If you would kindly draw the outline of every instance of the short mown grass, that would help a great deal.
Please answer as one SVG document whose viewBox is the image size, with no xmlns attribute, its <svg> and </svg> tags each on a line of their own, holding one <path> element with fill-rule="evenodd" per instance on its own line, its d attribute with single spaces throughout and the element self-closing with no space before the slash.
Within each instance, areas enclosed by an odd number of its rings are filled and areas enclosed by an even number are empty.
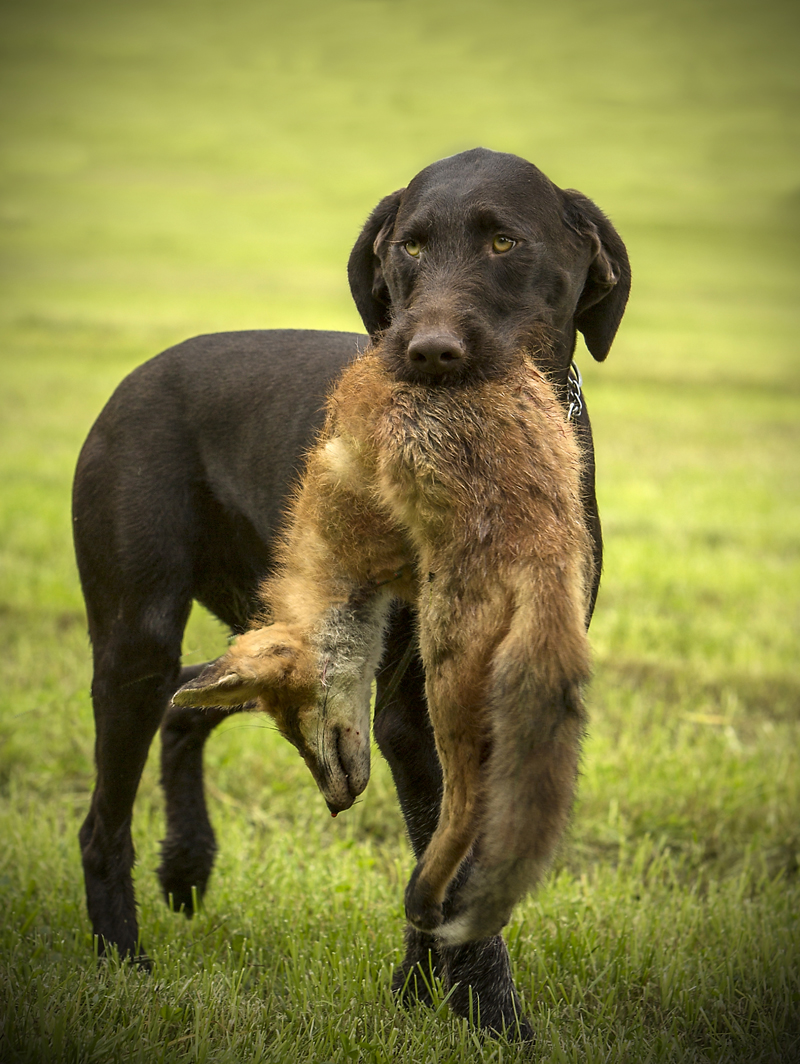
<svg viewBox="0 0 800 1064">
<path fill-rule="evenodd" d="M 467 0 L 456 10 L 442 0 L 299 0 L 293 5 L 142 0 L 135 5 L 33 0 L 0 8 L 0 238 L 3 250 L 0 308 L 0 1061 L 287 1062 L 365 1061 L 788 1062 L 800 1059 L 800 366 L 798 356 L 797 12 L 782 0 L 688 2 Z M 388 989 L 402 943 L 402 891 L 412 864 L 389 774 L 375 750 L 373 778 L 360 803 L 333 822 L 298 756 L 260 717 L 234 718 L 208 744 L 208 793 L 221 849 L 204 908 L 192 922 L 164 906 L 154 873 L 163 826 L 155 746 L 136 803 L 137 886 L 143 939 L 155 966 L 150 976 L 112 958 L 97 967 L 85 907 L 76 833 L 88 806 L 93 777 L 89 642 L 70 542 L 69 492 L 77 450 L 112 388 L 135 365 L 185 336 L 220 329 L 282 326 L 359 328 L 343 267 L 367 211 L 429 161 L 478 143 L 528 156 L 560 184 L 581 188 L 610 213 L 628 243 L 634 270 L 633 300 L 608 364 L 597 367 L 579 350 L 596 436 L 607 565 L 591 632 L 596 672 L 587 697 L 591 718 L 572 830 L 543 889 L 519 906 L 506 932 L 514 971 L 538 1040 L 533 1048 L 487 1039 L 448 1013 L 443 988 L 433 985 L 437 1009 L 398 1009 Z M 199 609 L 186 632 L 185 660 L 201 661 L 224 648 L 227 633 Z"/>
</svg>

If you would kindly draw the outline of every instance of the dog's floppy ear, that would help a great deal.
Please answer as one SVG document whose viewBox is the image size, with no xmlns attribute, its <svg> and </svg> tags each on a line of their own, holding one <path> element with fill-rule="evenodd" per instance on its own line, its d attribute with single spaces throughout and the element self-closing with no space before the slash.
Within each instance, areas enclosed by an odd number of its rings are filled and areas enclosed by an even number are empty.
<svg viewBox="0 0 800 1064">
<path fill-rule="evenodd" d="M 275 625 L 249 632 L 239 637 L 226 654 L 213 662 L 196 677 L 179 688 L 173 696 L 172 702 L 178 706 L 202 707 L 239 706 L 258 698 L 263 700 L 263 707 L 270 711 L 270 695 L 280 687 L 297 685 L 301 654 L 293 638 L 281 638 L 287 634 L 284 626 Z"/>
<path fill-rule="evenodd" d="M 566 190 L 564 220 L 569 227 L 582 236 L 589 238 L 594 246 L 594 254 L 576 310 L 574 321 L 576 326 L 582 333 L 589 351 L 598 362 L 604 360 L 610 349 L 626 307 L 631 285 L 631 272 L 625 245 L 609 220 L 591 200 L 574 190 Z"/>
<path fill-rule="evenodd" d="M 348 265 L 348 276 L 352 295 L 368 333 L 372 336 L 390 324 L 390 297 L 383 275 L 379 254 L 381 247 L 391 234 L 404 188 L 383 198 L 369 217 L 350 254 Z"/>
</svg>

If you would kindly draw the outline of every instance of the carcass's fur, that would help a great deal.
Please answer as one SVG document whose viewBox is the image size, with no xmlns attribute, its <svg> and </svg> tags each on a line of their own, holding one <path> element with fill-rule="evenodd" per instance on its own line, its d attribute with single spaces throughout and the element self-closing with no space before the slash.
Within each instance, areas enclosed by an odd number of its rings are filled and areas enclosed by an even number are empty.
<svg viewBox="0 0 800 1064">
<path fill-rule="evenodd" d="M 562 408 L 529 352 L 520 351 L 502 377 L 433 387 L 398 379 L 388 368 L 379 345 L 351 365 L 329 399 L 327 422 L 309 460 L 289 516 L 276 573 L 262 588 L 264 611 L 255 628 L 235 642 L 227 655 L 175 694 L 177 705 L 233 705 L 255 697 L 303 753 L 332 809 L 345 808 L 366 785 L 369 768 L 369 694 L 392 596 L 416 605 L 428 704 L 444 775 L 444 790 L 438 826 L 405 891 L 407 916 L 413 925 L 452 945 L 493 935 L 507 922 L 514 903 L 535 884 L 552 856 L 570 813 L 584 720 L 580 689 L 590 670 L 585 621 L 593 554 L 580 500 L 580 453 Z M 448 886 L 473 845 L 475 860 L 446 923 L 441 906 Z"/>
</svg>

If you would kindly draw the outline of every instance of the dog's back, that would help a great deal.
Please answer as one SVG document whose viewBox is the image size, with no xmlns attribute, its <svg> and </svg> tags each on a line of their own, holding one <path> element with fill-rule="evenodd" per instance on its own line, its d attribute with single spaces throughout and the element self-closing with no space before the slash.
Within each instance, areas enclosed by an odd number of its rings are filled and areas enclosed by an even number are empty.
<svg viewBox="0 0 800 1064">
<path fill-rule="evenodd" d="M 325 396 L 334 379 L 368 341 L 360 334 L 297 330 L 261 330 L 200 336 L 175 346 L 137 368 L 121 383 L 94 424 L 81 453 L 76 471 L 73 512 L 76 551 L 94 642 L 108 626 L 92 618 L 108 596 L 110 576 L 119 569 L 121 594 L 144 594 L 158 582 L 182 583 L 181 597 L 196 598 L 235 630 L 243 630 L 257 603 L 254 593 L 272 561 L 271 543 L 281 519 L 288 490 L 301 472 L 303 455 L 323 420 Z"/>
</svg>

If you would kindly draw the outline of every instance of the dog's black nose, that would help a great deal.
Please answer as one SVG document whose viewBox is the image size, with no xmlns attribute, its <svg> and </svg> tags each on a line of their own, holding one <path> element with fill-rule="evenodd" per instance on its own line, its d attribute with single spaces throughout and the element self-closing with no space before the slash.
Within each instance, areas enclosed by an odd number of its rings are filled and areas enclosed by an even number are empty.
<svg viewBox="0 0 800 1064">
<path fill-rule="evenodd" d="M 426 331 L 417 333 L 408 345 L 408 357 L 412 367 L 430 376 L 443 376 L 458 369 L 466 353 L 463 343 L 453 334 L 445 331 Z"/>
</svg>

